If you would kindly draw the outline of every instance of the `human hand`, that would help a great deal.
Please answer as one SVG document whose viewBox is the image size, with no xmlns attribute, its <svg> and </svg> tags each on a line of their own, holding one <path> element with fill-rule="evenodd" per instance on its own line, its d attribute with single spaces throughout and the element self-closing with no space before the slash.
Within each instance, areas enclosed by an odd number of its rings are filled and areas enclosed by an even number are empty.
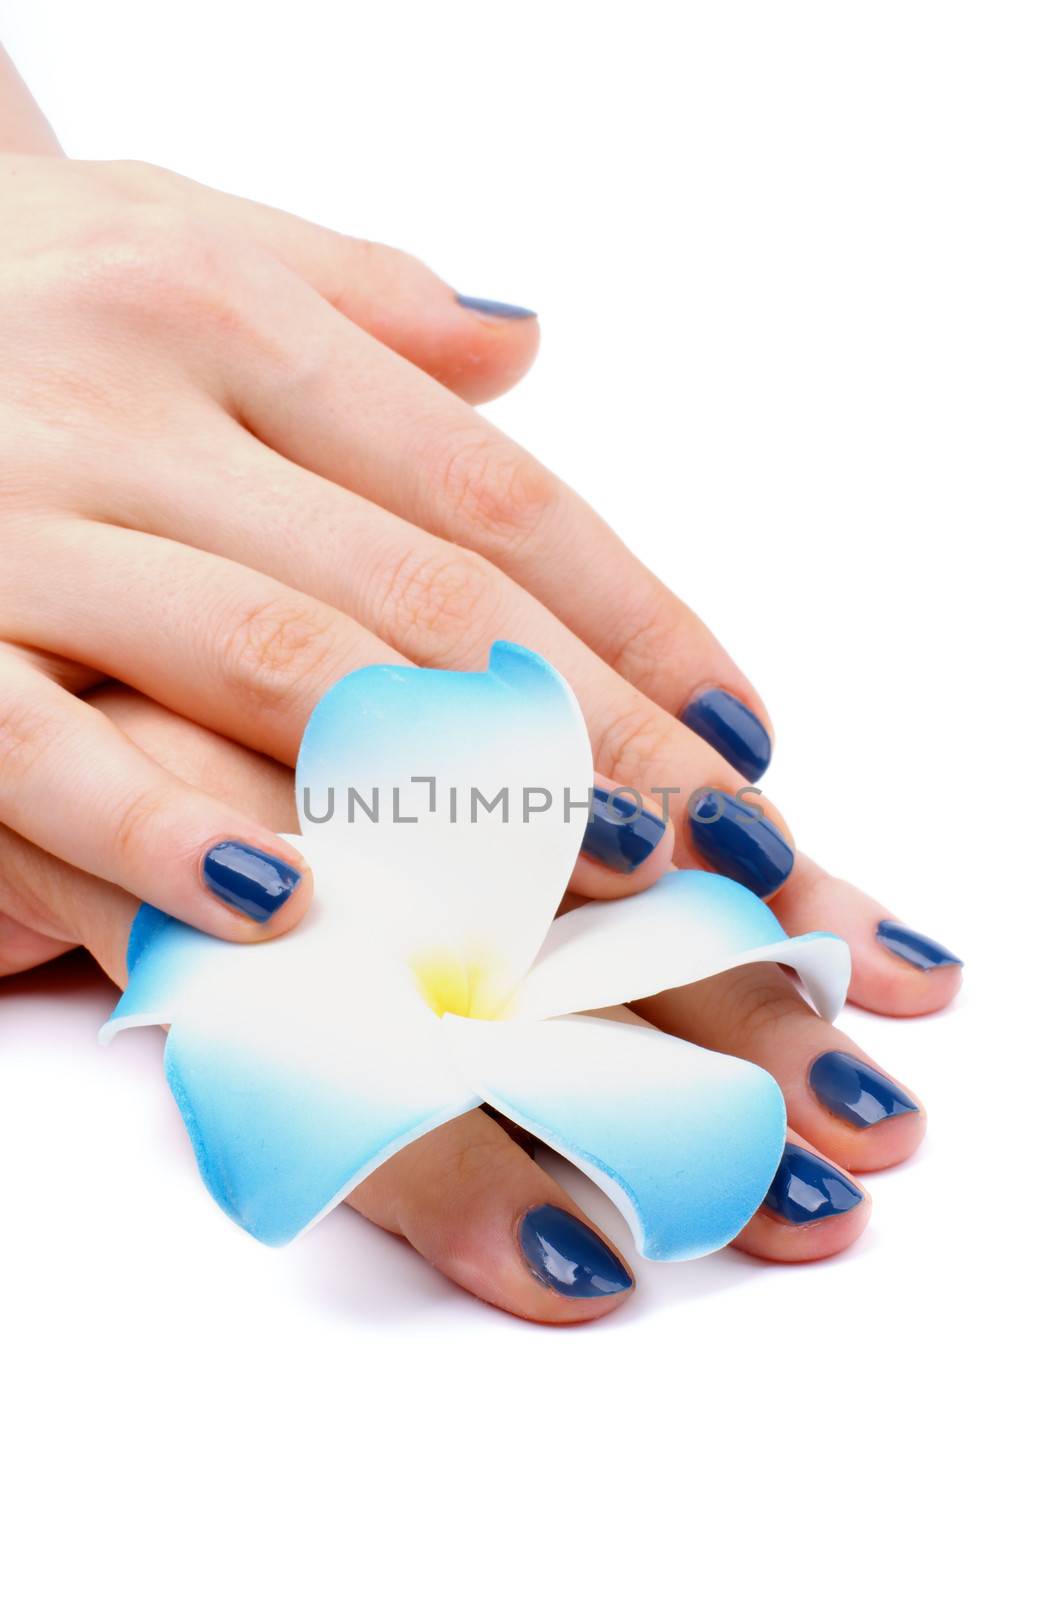
<svg viewBox="0 0 1060 1600">
<path fill-rule="evenodd" d="M 291 761 L 311 705 L 336 677 L 370 660 L 479 667 L 493 638 L 508 637 L 540 651 L 564 673 L 581 699 L 604 779 L 648 796 L 667 791 L 677 832 L 645 822 L 644 859 L 628 881 L 583 861 L 575 887 L 597 894 L 639 887 L 675 859 L 725 872 L 769 897 L 791 933 L 826 925 L 848 938 L 856 961 L 852 997 L 881 1009 L 916 1012 L 945 1003 L 960 981 L 951 957 L 927 940 L 914 967 L 876 937 L 883 909 L 794 854 L 783 821 L 767 800 L 752 805 L 741 792 L 769 756 L 766 714 L 750 686 L 700 622 L 653 578 L 580 499 L 465 404 L 506 384 L 533 358 L 534 319 L 474 314 L 418 263 L 149 168 L 10 157 L 0 193 L 6 254 L 0 301 L 10 378 L 1 465 L 10 488 L 0 515 L 9 585 L 0 612 L 10 782 L 0 816 L 42 846 L 216 934 L 247 939 L 290 927 L 309 897 L 289 848 L 161 780 L 71 694 L 106 674 L 277 759 Z M 203 864 L 216 841 L 242 841 L 263 854 L 228 863 L 245 902 L 266 876 L 277 908 L 264 923 L 234 915 L 206 892 Z M 92 807 L 76 806 L 90 772 Z M 681 709 L 716 749 L 678 719 Z"/>
<path fill-rule="evenodd" d="M 777 1078 L 787 1103 L 790 1131 L 781 1166 L 765 1204 L 736 1242 L 739 1249 L 780 1262 L 815 1259 L 847 1247 L 868 1221 L 869 1201 L 850 1173 L 892 1165 L 914 1150 L 924 1131 L 924 1115 L 915 1099 L 876 1068 L 849 1038 L 816 1017 L 777 967 L 759 964 L 666 994 L 636 1007 L 644 1020 L 708 1048 L 757 1060 Z M 520 1316 L 551 1323 L 595 1318 L 624 1302 L 632 1279 L 620 1256 L 587 1221 L 569 1195 L 486 1112 L 473 1111 L 421 1139 L 387 1162 L 351 1194 L 349 1202 L 371 1220 L 405 1237 L 433 1264 L 471 1292 Z M 92 695 L 94 708 L 164 769 L 201 792 L 222 795 L 271 828 L 289 830 L 295 822 L 290 772 L 123 689 L 110 686 Z M 0 874 L 9 907 L 23 924 L 70 943 L 84 943 L 117 982 L 123 982 L 129 926 L 137 908 L 132 896 L 47 855 L 8 830 L 0 829 Z"/>
</svg>

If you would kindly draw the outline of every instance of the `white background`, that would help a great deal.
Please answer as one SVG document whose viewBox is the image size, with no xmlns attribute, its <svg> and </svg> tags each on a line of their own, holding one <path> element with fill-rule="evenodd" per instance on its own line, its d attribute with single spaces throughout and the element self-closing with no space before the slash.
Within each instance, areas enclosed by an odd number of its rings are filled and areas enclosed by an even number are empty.
<svg viewBox="0 0 1060 1600">
<path fill-rule="evenodd" d="M 763 1267 L 728 1251 L 703 1263 L 643 1268 L 635 1303 L 606 1323 L 566 1333 L 526 1326 L 472 1302 L 344 1208 L 289 1252 L 266 1252 L 225 1221 L 206 1196 L 160 1074 L 161 1036 L 126 1036 L 108 1053 L 93 1044 L 112 994 L 84 965 L 0 987 L 0 1214 L 3 1218 L 2 1555 L 11 1595 L 131 1594 L 434 1594 L 451 1580 L 465 1593 L 800 1595 L 1044 1592 L 1055 1391 L 1044 1295 L 1054 1268 L 1056 1052 L 1051 954 L 1056 873 L 1054 628 L 1058 331 L 1056 11 L 1051 5 L 911 4 L 325 4 L 37 0 L 7 7 L 1 32 L 72 155 L 141 157 L 419 253 L 464 291 L 535 305 L 545 334 L 539 367 L 492 415 L 575 484 L 713 625 L 762 689 L 781 735 L 769 786 L 809 851 L 967 958 L 965 993 L 948 1015 L 902 1024 L 851 1013 L 844 1024 L 927 1100 L 933 1127 L 916 1161 L 875 1181 L 871 1231 L 850 1255 L 810 1269 Z M 603 1201 L 577 1184 L 578 1198 L 622 1238 Z"/>
</svg>

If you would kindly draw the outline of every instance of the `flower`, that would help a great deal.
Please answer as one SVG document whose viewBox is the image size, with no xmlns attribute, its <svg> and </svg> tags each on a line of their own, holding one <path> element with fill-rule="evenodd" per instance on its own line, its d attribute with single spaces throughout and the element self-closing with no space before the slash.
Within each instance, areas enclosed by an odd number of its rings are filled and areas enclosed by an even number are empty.
<svg viewBox="0 0 1060 1600">
<path fill-rule="evenodd" d="M 398 1149 L 484 1101 L 572 1160 L 604 1189 L 625 1215 L 642 1255 L 670 1260 L 700 1255 L 729 1242 L 760 1205 L 782 1154 L 785 1126 L 784 1101 L 773 1079 L 758 1067 L 644 1027 L 584 1015 L 753 962 L 779 960 L 796 970 L 819 1011 L 832 1018 L 843 1002 L 850 971 L 847 946 L 829 933 L 788 939 L 768 907 L 733 881 L 700 871 L 673 871 L 641 895 L 582 906 L 554 920 L 584 834 L 593 760 L 584 721 L 570 687 L 543 659 L 517 645 L 497 643 L 482 674 L 374 665 L 343 678 L 323 697 L 308 722 L 295 773 L 302 831 L 296 842 L 315 870 L 316 896 L 302 923 L 281 938 L 253 946 L 218 941 L 145 905 L 129 936 L 129 986 L 100 1037 L 134 1025 L 167 1024 L 166 1071 L 209 1190 L 229 1215 L 260 1240 L 279 1245 L 302 1233 Z"/>
</svg>

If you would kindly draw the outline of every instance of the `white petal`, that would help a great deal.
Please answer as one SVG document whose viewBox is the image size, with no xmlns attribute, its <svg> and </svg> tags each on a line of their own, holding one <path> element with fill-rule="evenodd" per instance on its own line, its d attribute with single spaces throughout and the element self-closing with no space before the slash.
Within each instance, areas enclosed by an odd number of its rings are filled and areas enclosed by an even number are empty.
<svg viewBox="0 0 1060 1600">
<path fill-rule="evenodd" d="M 184 1018 L 171 1028 L 166 1047 L 167 1077 L 187 1127 L 205 1184 L 223 1209 L 253 1236 L 271 1245 L 286 1244 L 337 1204 L 385 1160 L 415 1139 L 479 1103 L 453 1076 L 442 1057 L 444 1029 L 434 1015 L 416 1028 L 395 1022 L 371 1035 L 355 1027 L 336 1033 L 333 1019 L 317 1019 L 308 1031 L 288 1011 L 287 1026 L 276 1027 L 275 1016 L 255 1017 L 250 1026 L 229 1016 L 220 1028 L 213 1019 Z"/>
<path fill-rule="evenodd" d="M 517 646 L 498 643 L 483 674 L 382 666 L 358 670 L 333 687 L 317 707 L 307 727 L 297 767 L 297 791 L 305 850 L 316 866 L 318 843 L 344 857 L 351 871 L 383 870 L 397 923 L 409 942 L 409 957 L 433 986 L 440 971 L 443 990 L 464 974 L 468 993 L 462 1011 L 490 1015 L 528 971 L 563 894 L 584 834 L 587 812 L 564 801 L 585 802 L 592 783 L 591 749 L 581 712 L 565 681 L 538 656 Z M 484 803 L 507 794 L 507 821 L 501 801 L 488 813 Z"/>
<path fill-rule="evenodd" d="M 208 936 L 147 905 L 141 906 L 132 925 L 127 953 L 128 987 L 99 1035 L 104 1043 L 124 1028 L 171 1023 L 182 1017 L 213 1018 L 219 1026 L 229 1014 L 237 1023 L 265 1007 L 301 1018 L 334 1014 L 339 1037 L 350 1037 L 351 1019 L 368 1012 L 399 1018 L 417 1010 L 429 1014 L 414 974 L 401 955 L 404 930 L 398 925 L 382 872 L 368 869 L 351 883 L 341 862 L 321 861 L 319 849 L 314 899 L 304 919 L 282 938 L 255 945 L 235 944 Z M 282 836 L 301 846 L 298 837 Z"/>
<path fill-rule="evenodd" d="M 819 1012 L 829 1021 L 841 1010 L 850 976 L 850 955 L 845 942 L 830 933 L 811 933 L 789 939 L 773 913 L 757 896 L 725 877 L 698 871 L 672 872 L 643 893 L 619 900 L 587 904 L 557 919 L 511 1009 L 513 1018 L 528 1020 L 602 1008 L 639 999 L 753 962 L 772 961 L 794 967 Z"/>
<path fill-rule="evenodd" d="M 458 1036 L 465 1068 L 475 1061 L 482 1098 L 572 1161 L 605 1189 L 629 1223 L 639 1252 L 654 1259 L 686 1259 L 721 1248 L 741 1230 L 763 1200 L 783 1152 L 786 1119 L 783 1098 L 773 1078 L 749 1062 L 707 1051 L 654 1029 L 578 1016 L 537 1023 L 478 1023 L 447 1017 L 443 1030 Z"/>
<path fill-rule="evenodd" d="M 378 944 L 344 914 L 333 882 L 318 883 L 318 895 L 303 924 L 281 939 L 250 947 L 218 941 L 146 907 L 140 911 L 130 943 L 131 983 L 103 1034 L 149 1022 L 171 1023 L 166 1050 L 167 1076 L 188 1130 L 204 1180 L 222 1207 L 250 1233 L 270 1244 L 286 1243 L 328 1210 L 385 1159 L 419 1136 L 480 1102 L 446 1058 L 447 1035 L 404 966 L 380 957 Z"/>
</svg>

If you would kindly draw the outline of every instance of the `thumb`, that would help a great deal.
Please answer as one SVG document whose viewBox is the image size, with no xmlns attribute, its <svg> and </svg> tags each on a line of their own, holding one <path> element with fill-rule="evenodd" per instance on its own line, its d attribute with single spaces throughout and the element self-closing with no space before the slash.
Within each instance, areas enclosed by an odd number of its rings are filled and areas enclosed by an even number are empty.
<svg viewBox="0 0 1060 1600">
<path fill-rule="evenodd" d="M 310 282 L 336 308 L 383 343 L 472 404 L 482 403 L 508 391 L 523 377 L 537 355 L 540 337 L 537 315 L 521 306 L 459 294 L 416 258 L 387 245 L 346 237 L 280 212 L 243 202 L 245 223 L 273 253 Z"/>
<path fill-rule="evenodd" d="M 380 341 L 471 403 L 480 403 L 506 392 L 525 374 L 535 358 L 539 342 L 538 318 L 524 307 L 458 293 L 420 261 L 397 248 L 344 235 L 269 206 L 219 192 L 162 169 L 139 163 L 119 163 L 112 172 L 124 189 L 142 198 L 163 198 L 259 243 L 310 283 L 327 301 Z"/>
</svg>

